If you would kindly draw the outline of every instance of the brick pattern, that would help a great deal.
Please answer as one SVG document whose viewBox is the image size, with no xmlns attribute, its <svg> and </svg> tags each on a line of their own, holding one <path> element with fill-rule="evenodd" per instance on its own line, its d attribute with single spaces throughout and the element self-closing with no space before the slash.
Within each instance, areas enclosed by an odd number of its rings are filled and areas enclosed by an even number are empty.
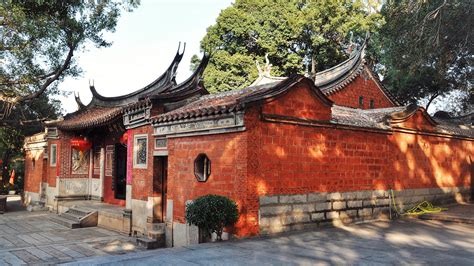
<svg viewBox="0 0 474 266">
<path fill-rule="evenodd" d="M 168 140 L 168 198 L 173 200 L 174 208 L 174 220 L 179 222 L 184 223 L 185 204 L 187 200 L 194 199 L 200 196 L 211 194 L 225 195 L 235 200 L 241 209 L 241 213 L 245 213 L 247 208 L 246 199 L 247 194 L 246 187 L 246 167 L 247 163 L 246 158 L 246 134 L 231 133 L 229 134 L 224 134 L 195 137 L 174 138 Z M 211 161 L 211 174 L 206 182 L 198 182 L 194 174 L 194 159 L 201 153 L 205 153 Z"/>
<path fill-rule="evenodd" d="M 45 167 L 48 166 L 43 164 L 48 161 L 43 160 L 43 150 L 32 150 L 26 152 L 25 159 L 25 173 L 24 190 L 31 192 L 39 193 L 40 184 L 42 180 L 42 176 Z"/>
<path fill-rule="evenodd" d="M 377 84 L 370 76 L 367 72 L 367 70 L 363 70 L 365 71 L 360 75 L 353 81 L 344 88 L 328 96 L 335 104 L 345 106 L 356 108 L 369 109 L 370 107 L 370 100 L 374 100 L 374 108 L 380 108 L 393 107 L 395 106 L 380 89 Z M 359 97 L 363 95 L 363 107 L 359 106 Z"/>
<path fill-rule="evenodd" d="M 129 154 L 128 159 L 132 162 L 130 165 L 132 168 L 130 172 L 131 176 L 132 192 L 132 198 L 135 199 L 147 201 L 149 196 L 152 196 L 153 190 L 153 155 L 154 143 L 152 133 L 153 135 L 153 130 L 151 126 L 146 126 L 128 130 L 129 138 L 131 138 L 131 154 Z M 137 168 L 133 168 L 133 164 L 134 136 L 140 134 L 147 134 L 148 136 L 147 165 L 146 169 Z"/>
<path fill-rule="evenodd" d="M 317 98 L 304 83 L 300 83 L 297 87 L 293 88 L 283 97 L 277 99 L 263 106 L 263 112 L 271 114 L 281 115 L 312 120 L 318 120 L 329 121 L 331 118 L 331 110 L 330 106 L 326 106 L 319 100 Z"/>
<path fill-rule="evenodd" d="M 339 221 L 346 223 L 387 217 L 391 203 L 390 191 L 384 190 L 363 190 L 359 191 L 324 193 L 311 193 L 287 195 L 259 196 L 260 212 L 259 220 L 260 232 L 261 234 L 274 233 L 329 224 L 335 221 Z M 412 206 L 425 200 L 428 200 L 435 203 L 450 203 L 456 200 L 468 200 L 469 192 L 467 188 L 455 188 L 408 189 L 394 192 L 398 209 L 402 212 Z"/>
</svg>

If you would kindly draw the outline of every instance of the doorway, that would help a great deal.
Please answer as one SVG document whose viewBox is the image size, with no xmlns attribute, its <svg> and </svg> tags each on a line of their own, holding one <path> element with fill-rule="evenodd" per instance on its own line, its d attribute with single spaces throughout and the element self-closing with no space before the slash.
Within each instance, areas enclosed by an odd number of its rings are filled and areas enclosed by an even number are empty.
<svg viewBox="0 0 474 266">
<path fill-rule="evenodd" d="M 115 174 L 115 178 L 113 181 L 114 193 L 115 199 L 125 200 L 126 196 L 126 177 L 127 155 L 127 149 L 125 145 L 119 144 L 115 144 L 115 170 L 116 170 Z"/>
<path fill-rule="evenodd" d="M 165 215 L 166 211 L 167 177 L 168 167 L 168 156 L 155 156 L 153 164 L 153 195 L 154 199 L 153 214 L 153 218 L 154 222 L 164 222 Z"/>
</svg>

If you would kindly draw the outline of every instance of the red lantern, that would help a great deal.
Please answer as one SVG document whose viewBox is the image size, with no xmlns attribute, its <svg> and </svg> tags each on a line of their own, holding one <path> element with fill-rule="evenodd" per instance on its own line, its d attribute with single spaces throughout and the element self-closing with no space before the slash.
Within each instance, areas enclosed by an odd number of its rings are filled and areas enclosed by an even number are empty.
<svg viewBox="0 0 474 266">
<path fill-rule="evenodd" d="M 121 144 L 126 145 L 128 140 L 128 135 L 126 131 L 120 138 L 119 141 Z"/>
<path fill-rule="evenodd" d="M 70 142 L 71 143 L 71 147 L 80 151 L 83 152 L 91 148 L 92 147 L 92 143 L 86 139 L 85 138 L 75 137 L 76 138 L 72 138 Z"/>
</svg>

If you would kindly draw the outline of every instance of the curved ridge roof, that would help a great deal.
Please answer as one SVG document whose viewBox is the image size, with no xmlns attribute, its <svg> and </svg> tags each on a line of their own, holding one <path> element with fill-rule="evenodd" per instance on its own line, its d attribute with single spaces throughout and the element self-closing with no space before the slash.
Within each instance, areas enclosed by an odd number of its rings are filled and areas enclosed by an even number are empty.
<svg viewBox="0 0 474 266">
<path fill-rule="evenodd" d="M 124 95 L 119 96 L 109 97 L 103 96 L 98 93 L 94 86 L 90 86 L 90 89 L 93 96 L 91 103 L 88 105 L 110 106 L 125 105 L 130 103 L 134 101 L 137 101 L 145 95 L 149 95 L 155 93 L 159 93 L 167 89 L 176 85 L 175 76 L 176 78 L 177 69 L 179 64 L 182 59 L 185 49 L 185 44 L 182 52 L 180 53 L 180 43 L 178 49 L 175 56 L 173 60 L 165 72 L 151 83 L 141 89 L 135 91 Z"/>
<path fill-rule="evenodd" d="M 196 95 L 200 95 L 209 94 L 202 84 L 202 76 L 210 58 L 208 54 L 204 54 L 200 64 L 194 73 L 184 81 L 178 84 L 175 81 L 176 70 L 184 52 L 180 53 L 179 48 L 173 61 L 164 74 L 144 88 L 122 96 L 112 97 L 105 97 L 98 94 L 92 86 L 93 98 L 87 106 L 84 106 L 77 111 L 66 115 L 62 121 L 55 122 L 52 125 L 64 130 L 79 130 L 83 129 L 103 126 L 115 122 L 127 111 L 152 105 L 150 100 L 161 100 L 167 103 L 178 101 Z"/>
<path fill-rule="evenodd" d="M 348 59 L 335 66 L 320 72 L 316 73 L 314 81 L 316 86 L 326 95 L 330 95 L 343 89 L 363 72 L 365 68 L 381 90 L 393 104 L 400 106 L 400 104 L 397 100 L 383 85 L 380 81 L 377 74 L 373 72 L 371 68 L 366 65 L 365 55 L 368 41 L 368 37 L 366 37 L 364 43 L 358 48 L 352 52 Z"/>
<path fill-rule="evenodd" d="M 317 86 L 325 93 L 330 90 L 333 89 L 335 84 L 336 86 L 339 82 L 344 80 L 352 74 L 358 74 L 362 70 L 361 66 L 363 66 L 365 62 L 364 58 L 366 46 L 366 40 L 361 47 L 357 49 L 350 55 L 348 59 L 339 64 L 335 66 L 320 72 L 317 72 L 314 81 L 316 86 Z"/>
</svg>

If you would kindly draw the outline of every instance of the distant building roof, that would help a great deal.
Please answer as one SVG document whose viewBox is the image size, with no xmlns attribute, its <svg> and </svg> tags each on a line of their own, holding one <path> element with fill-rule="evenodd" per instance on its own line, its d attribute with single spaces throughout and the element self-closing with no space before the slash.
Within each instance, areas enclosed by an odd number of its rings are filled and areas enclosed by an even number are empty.
<svg viewBox="0 0 474 266">
<path fill-rule="evenodd" d="M 48 126 L 55 126 L 63 130 L 80 130 L 93 127 L 99 127 L 114 123 L 120 119 L 125 111 L 135 108 L 149 105 L 151 100 L 172 102 L 196 95 L 209 94 L 201 84 L 203 72 L 209 60 L 209 56 L 206 53 L 197 69 L 190 77 L 180 84 L 176 83 L 175 78 L 178 65 L 182 58 L 184 51 L 180 53 L 179 48 L 171 64 L 163 74 L 151 83 L 143 88 L 122 96 L 108 97 L 103 96 L 98 93 L 94 86 L 89 86 L 93 96 L 91 101 L 88 105 L 84 106 L 76 96 L 76 100 L 80 110 L 66 115 L 62 121 L 53 122 Z"/>
<path fill-rule="evenodd" d="M 252 86 L 240 90 L 236 90 L 209 95 L 200 96 L 198 99 L 186 105 L 171 111 L 149 118 L 153 125 L 157 125 L 213 116 L 241 111 L 253 103 L 269 101 L 274 99 L 287 91 L 296 84 L 300 82 L 307 82 L 325 104 L 331 108 L 331 118 L 329 124 L 388 131 L 392 129 L 394 124 L 408 119 L 417 112 L 421 110 L 426 118 L 433 126 L 436 133 L 455 135 L 474 138 L 474 131 L 472 127 L 450 124 L 433 119 L 424 109 L 415 105 L 401 106 L 387 108 L 369 109 L 365 110 L 341 106 L 333 104 L 314 84 L 310 79 L 300 75 L 294 75 L 284 80 Z"/>
</svg>

